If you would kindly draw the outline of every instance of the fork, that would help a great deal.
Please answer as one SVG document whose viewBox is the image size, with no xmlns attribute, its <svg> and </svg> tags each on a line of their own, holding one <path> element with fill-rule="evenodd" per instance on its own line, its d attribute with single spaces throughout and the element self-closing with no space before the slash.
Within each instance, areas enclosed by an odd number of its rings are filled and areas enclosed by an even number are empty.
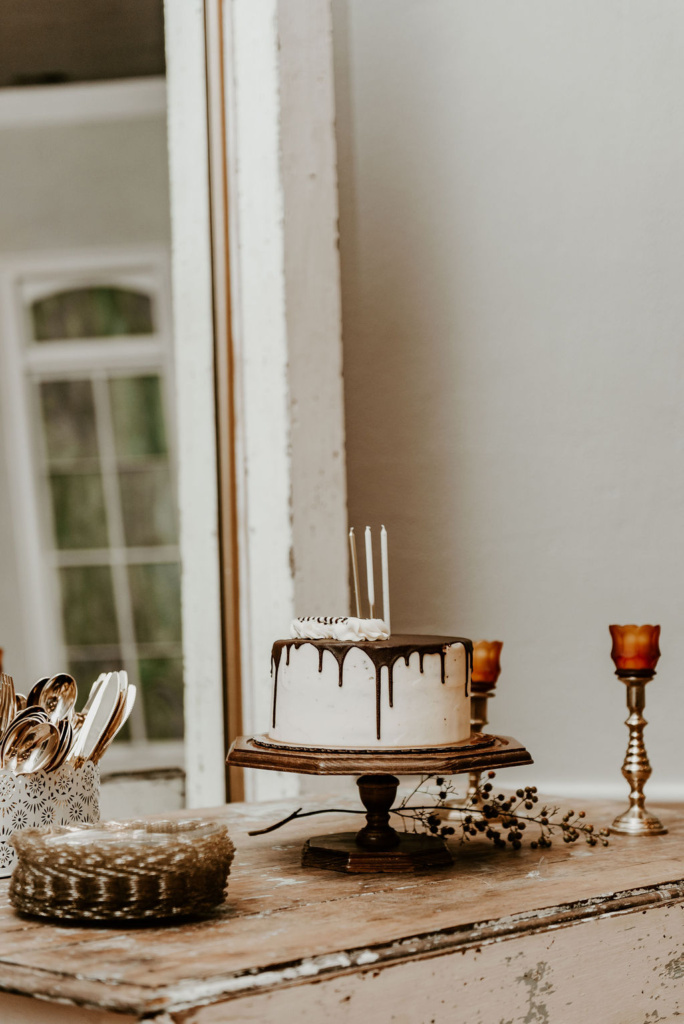
<svg viewBox="0 0 684 1024">
<path fill-rule="evenodd" d="M 16 712 L 16 708 L 15 689 L 12 677 L 5 673 L 0 673 L 0 737 L 4 734 L 14 717 Z"/>
</svg>

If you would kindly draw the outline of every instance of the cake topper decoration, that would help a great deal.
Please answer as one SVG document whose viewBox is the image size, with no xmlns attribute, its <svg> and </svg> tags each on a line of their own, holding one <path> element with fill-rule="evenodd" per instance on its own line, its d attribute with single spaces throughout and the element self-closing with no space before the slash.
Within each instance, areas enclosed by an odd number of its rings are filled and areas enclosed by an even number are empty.
<svg viewBox="0 0 684 1024">
<path fill-rule="evenodd" d="M 373 641 L 388 640 L 389 636 L 385 622 L 381 619 L 364 619 L 353 617 L 343 616 L 308 616 L 294 619 L 291 624 L 291 637 L 296 640 L 331 640 L 339 642 Z"/>
</svg>

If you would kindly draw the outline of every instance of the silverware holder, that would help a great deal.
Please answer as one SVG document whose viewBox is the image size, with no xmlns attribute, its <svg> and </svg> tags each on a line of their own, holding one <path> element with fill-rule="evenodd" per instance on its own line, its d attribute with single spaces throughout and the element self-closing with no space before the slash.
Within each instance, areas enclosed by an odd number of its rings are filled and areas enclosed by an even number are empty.
<svg viewBox="0 0 684 1024">
<path fill-rule="evenodd" d="M 18 775 L 8 769 L 0 769 L 0 878 L 11 876 L 17 861 L 17 853 L 8 840 L 14 833 L 30 828 L 58 825 L 75 825 L 98 822 L 100 818 L 100 768 L 90 760 L 77 768 L 69 762 L 52 772 L 40 771 Z"/>
</svg>

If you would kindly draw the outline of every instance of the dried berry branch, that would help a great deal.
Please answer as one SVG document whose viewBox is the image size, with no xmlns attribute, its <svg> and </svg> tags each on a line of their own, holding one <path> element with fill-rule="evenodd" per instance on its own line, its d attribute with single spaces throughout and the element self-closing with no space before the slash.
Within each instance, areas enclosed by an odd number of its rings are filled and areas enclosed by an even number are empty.
<svg viewBox="0 0 684 1024">
<path fill-rule="evenodd" d="M 532 849 L 551 847 L 553 835 L 560 835 L 565 843 L 571 844 L 582 838 L 591 846 L 607 846 L 609 831 L 604 828 L 596 829 L 594 825 L 586 821 L 586 811 L 568 810 L 559 818 L 561 808 L 544 805 L 536 811 L 539 800 L 536 786 L 527 786 L 508 796 L 503 793 L 493 794 L 494 785 L 490 780 L 483 784 L 476 795 L 457 807 L 454 800 L 456 788 L 452 779 L 430 776 L 425 776 L 392 812 L 400 818 L 411 831 L 422 831 L 448 838 L 460 831 L 460 841 L 465 842 L 481 834 L 498 848 L 520 849 L 528 826 L 537 826 L 537 832 L 529 844 Z M 432 805 L 414 806 L 411 801 L 419 792 L 434 796 L 430 784 L 438 786 L 437 798 Z M 459 814 L 453 824 L 444 822 L 445 813 L 454 811 Z M 496 773 L 490 770 L 488 780 L 495 779 Z"/>
<path fill-rule="evenodd" d="M 311 816 L 330 813 L 338 813 L 364 815 L 367 813 L 363 810 L 344 808 L 326 808 L 309 811 L 304 811 L 300 808 L 270 826 L 261 829 L 249 831 L 246 835 L 251 836 L 263 835 L 276 830 L 294 820 Z"/>
<path fill-rule="evenodd" d="M 551 847 L 553 836 L 561 836 L 564 843 L 571 844 L 582 838 L 591 846 L 608 846 L 608 829 L 596 827 L 586 820 L 586 812 L 570 810 L 560 816 L 560 808 L 544 804 L 536 811 L 539 800 L 536 786 L 526 786 L 507 796 L 503 792 L 493 796 L 495 772 L 490 770 L 486 781 L 480 788 L 477 795 L 457 806 L 454 800 L 456 789 L 453 779 L 430 776 L 421 777 L 416 785 L 390 813 L 403 823 L 405 831 L 422 832 L 447 838 L 460 834 L 459 839 L 462 844 L 480 835 L 492 842 L 496 848 L 521 849 L 524 838 L 536 826 L 535 837 L 530 839 L 529 846 L 534 849 Z M 299 808 L 281 820 L 265 828 L 248 832 L 250 836 L 266 834 L 300 818 L 329 813 L 366 814 L 363 810 L 344 808 L 327 808 L 305 811 Z M 431 798 L 431 803 L 422 805 L 411 803 L 420 792 Z M 455 810 L 460 817 L 445 822 L 444 815 Z M 435 800 L 434 784 L 439 789 Z"/>
</svg>

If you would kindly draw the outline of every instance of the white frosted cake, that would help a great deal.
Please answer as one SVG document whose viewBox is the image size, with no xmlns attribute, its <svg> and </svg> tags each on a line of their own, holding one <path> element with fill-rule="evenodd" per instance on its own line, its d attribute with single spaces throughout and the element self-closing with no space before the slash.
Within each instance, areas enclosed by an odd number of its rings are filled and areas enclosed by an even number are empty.
<svg viewBox="0 0 684 1024">
<path fill-rule="evenodd" d="M 271 738 L 294 746 L 351 748 L 406 748 L 444 746 L 466 739 L 470 734 L 470 707 L 469 684 L 472 650 L 471 641 L 459 637 L 387 635 L 382 620 L 321 617 L 294 620 L 291 639 L 275 641 L 272 651 L 273 703 Z"/>
</svg>

